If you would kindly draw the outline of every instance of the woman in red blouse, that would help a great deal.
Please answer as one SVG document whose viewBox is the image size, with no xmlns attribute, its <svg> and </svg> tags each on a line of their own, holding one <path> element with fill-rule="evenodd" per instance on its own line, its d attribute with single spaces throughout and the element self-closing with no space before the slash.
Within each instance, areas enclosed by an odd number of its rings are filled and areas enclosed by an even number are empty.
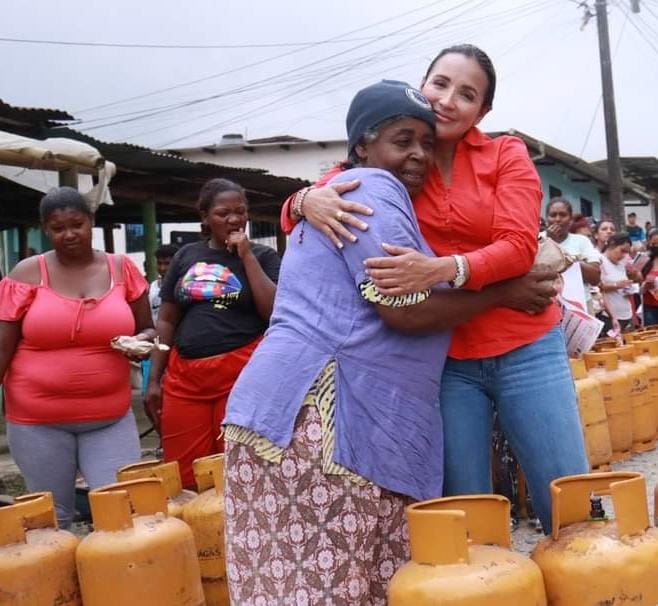
<svg viewBox="0 0 658 606">
<path fill-rule="evenodd" d="M 415 198 L 415 210 L 423 234 L 438 257 L 430 258 L 415 251 L 381 243 L 388 256 L 367 260 L 368 271 L 382 294 L 399 295 L 418 291 L 441 282 L 451 282 L 453 286 L 479 290 L 489 284 L 530 272 L 536 252 L 542 193 L 539 178 L 522 140 L 512 136 L 488 137 L 476 127 L 492 106 L 497 76 L 487 54 L 469 44 L 444 49 L 430 65 L 420 87 L 438 116 L 434 167 L 422 192 Z M 537 512 L 546 532 L 550 531 L 550 481 L 559 476 L 588 472 L 575 395 L 556 304 L 550 305 L 542 312 L 533 315 L 507 308 L 494 308 L 455 329 L 442 381 L 441 406 L 445 437 L 445 495 L 491 492 L 491 435 L 494 409 L 525 472 Z M 370 210 L 359 204 L 342 200 L 335 195 L 357 184 L 337 188 L 322 188 L 299 194 L 303 203 L 284 208 L 283 227 L 289 227 L 293 208 L 340 245 L 357 237 L 345 227 L 364 229 L 367 225 L 350 213 L 369 214 Z"/>
</svg>

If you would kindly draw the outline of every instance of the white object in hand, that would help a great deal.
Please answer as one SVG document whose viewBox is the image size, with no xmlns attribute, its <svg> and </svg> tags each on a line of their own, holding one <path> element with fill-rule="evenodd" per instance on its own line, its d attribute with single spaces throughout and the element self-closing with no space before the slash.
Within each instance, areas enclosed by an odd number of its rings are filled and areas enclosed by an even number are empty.
<svg viewBox="0 0 658 606">
<path fill-rule="evenodd" d="M 154 342 L 139 340 L 132 336 L 119 336 L 112 339 L 109 345 L 114 349 L 130 355 L 141 356 L 150 354 L 155 350 L 167 351 L 170 349 L 168 345 L 160 344 L 157 336 Z"/>
</svg>

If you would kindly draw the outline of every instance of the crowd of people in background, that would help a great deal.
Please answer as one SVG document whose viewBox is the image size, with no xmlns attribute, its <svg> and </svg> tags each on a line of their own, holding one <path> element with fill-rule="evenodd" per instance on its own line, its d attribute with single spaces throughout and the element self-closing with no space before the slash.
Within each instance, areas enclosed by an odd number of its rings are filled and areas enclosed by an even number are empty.
<svg viewBox="0 0 658 606">
<path fill-rule="evenodd" d="M 581 214 L 574 214 L 570 202 L 561 196 L 550 200 L 546 207 L 544 227 L 548 236 L 558 243 L 565 253 L 580 265 L 584 283 L 588 311 L 603 321 L 602 334 L 612 336 L 638 326 L 658 324 L 658 230 L 647 221 L 643 229 L 637 222 L 637 214 L 633 212 L 628 213 L 624 231 L 619 231 L 613 221 L 605 216 L 598 222 Z"/>
</svg>

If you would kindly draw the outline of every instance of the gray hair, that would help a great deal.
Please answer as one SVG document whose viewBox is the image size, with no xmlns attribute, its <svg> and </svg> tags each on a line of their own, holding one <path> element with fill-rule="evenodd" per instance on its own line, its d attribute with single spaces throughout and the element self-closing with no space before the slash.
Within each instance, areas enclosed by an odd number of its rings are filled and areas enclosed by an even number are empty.
<svg viewBox="0 0 658 606">
<path fill-rule="evenodd" d="M 369 144 L 374 142 L 379 138 L 381 130 L 397 122 L 407 116 L 397 115 L 386 119 L 375 125 L 367 129 L 361 136 L 357 144 Z M 346 168 L 356 167 L 361 165 L 361 160 L 356 152 L 356 145 L 348 156 Z"/>
</svg>

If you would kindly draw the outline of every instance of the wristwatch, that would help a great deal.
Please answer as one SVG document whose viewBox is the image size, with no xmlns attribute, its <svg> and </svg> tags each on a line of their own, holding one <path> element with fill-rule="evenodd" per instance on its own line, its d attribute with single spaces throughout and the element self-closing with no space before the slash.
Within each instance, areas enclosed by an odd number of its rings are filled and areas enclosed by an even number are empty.
<svg viewBox="0 0 658 606">
<path fill-rule="evenodd" d="M 449 283 L 452 288 L 461 288 L 465 284 L 467 279 L 466 272 L 466 261 L 464 255 L 451 255 L 455 261 L 456 265 L 456 274 L 454 279 Z"/>
</svg>

